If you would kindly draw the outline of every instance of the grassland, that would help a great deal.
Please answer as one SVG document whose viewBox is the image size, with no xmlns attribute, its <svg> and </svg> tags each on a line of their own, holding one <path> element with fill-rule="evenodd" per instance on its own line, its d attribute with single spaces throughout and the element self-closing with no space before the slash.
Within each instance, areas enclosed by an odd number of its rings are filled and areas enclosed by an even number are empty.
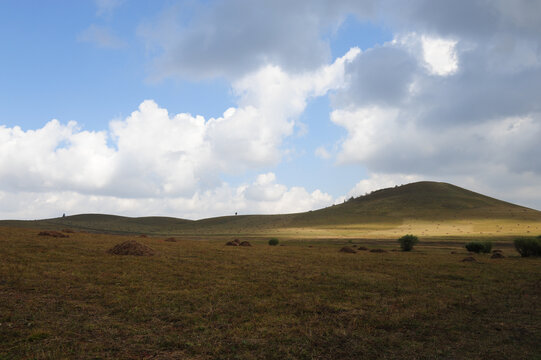
<svg viewBox="0 0 541 360">
<path fill-rule="evenodd" d="M 69 238 L 40 237 L 34 229 L 0 227 L 0 359 L 110 359 L 437 359 L 540 359 L 541 313 L 541 258 L 519 258 L 507 240 L 498 244 L 506 259 L 490 259 L 489 255 L 476 255 L 477 263 L 460 262 L 466 255 L 460 240 L 429 243 L 421 236 L 421 243 L 410 253 L 399 252 L 343 254 L 337 250 L 349 240 L 280 240 L 285 246 L 270 247 L 262 240 L 253 241 L 253 247 L 225 247 L 222 240 L 192 240 L 188 237 L 165 243 L 163 237 L 135 238 L 157 252 L 151 257 L 114 256 L 105 252 L 115 244 L 135 237 L 106 234 L 73 233 Z M 398 249 L 396 242 L 351 240 L 352 244 Z"/>
</svg>

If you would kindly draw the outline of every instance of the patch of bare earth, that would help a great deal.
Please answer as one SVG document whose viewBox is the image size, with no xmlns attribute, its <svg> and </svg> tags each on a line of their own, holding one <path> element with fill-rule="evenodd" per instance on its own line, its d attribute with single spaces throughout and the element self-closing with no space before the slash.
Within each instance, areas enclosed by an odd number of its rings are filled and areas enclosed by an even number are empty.
<svg viewBox="0 0 541 360">
<path fill-rule="evenodd" d="M 142 244 L 141 244 L 134 240 L 130 240 L 116 245 L 112 248 L 108 250 L 108 254 L 119 255 L 123 255 L 144 256 L 150 256 L 154 255 L 154 250 Z"/>
<path fill-rule="evenodd" d="M 58 238 L 66 238 L 70 236 L 57 231 L 42 231 L 37 234 L 40 236 L 48 236 Z"/>
<path fill-rule="evenodd" d="M 339 251 L 339 252 L 348 253 L 354 253 L 358 252 L 354 249 L 348 246 L 344 246 L 346 247 L 342 247 Z"/>
</svg>

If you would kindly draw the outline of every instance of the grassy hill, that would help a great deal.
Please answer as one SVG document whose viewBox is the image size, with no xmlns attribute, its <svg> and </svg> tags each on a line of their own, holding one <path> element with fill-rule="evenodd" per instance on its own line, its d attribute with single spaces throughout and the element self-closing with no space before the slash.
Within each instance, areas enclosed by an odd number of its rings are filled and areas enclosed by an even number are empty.
<svg viewBox="0 0 541 360">
<path fill-rule="evenodd" d="M 314 212 L 301 214 L 297 220 L 307 223 L 317 221 L 322 224 L 329 223 L 352 223 L 402 221 L 406 219 L 423 220 L 478 219 L 520 219 L 537 220 L 541 219 L 541 212 L 499 200 L 446 183 L 423 181 L 397 187 L 378 190 L 367 195 L 352 199 L 343 204 L 322 209 Z"/>
<path fill-rule="evenodd" d="M 166 217 L 147 217 L 133 218 L 110 215 L 88 214 L 33 221 L 0 221 L 0 225 L 54 229 L 71 228 L 77 230 L 128 234 L 130 233 L 187 236 L 256 236 L 309 237 L 390 237 L 406 232 L 414 232 L 420 235 L 440 236 L 487 235 L 492 236 L 541 233 L 541 212 L 499 200 L 446 183 L 424 181 L 375 191 L 367 195 L 351 199 L 347 202 L 318 210 L 294 214 L 227 216 L 204 219 L 196 221 Z"/>
</svg>

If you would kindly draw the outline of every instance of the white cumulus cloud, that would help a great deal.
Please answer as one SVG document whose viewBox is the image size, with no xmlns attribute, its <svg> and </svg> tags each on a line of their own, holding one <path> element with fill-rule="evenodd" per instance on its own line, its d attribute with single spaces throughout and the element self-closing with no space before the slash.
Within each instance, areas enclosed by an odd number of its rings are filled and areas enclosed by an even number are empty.
<svg viewBox="0 0 541 360">
<path fill-rule="evenodd" d="M 0 190 L 21 194 L 21 204 L 32 197 L 47 210 L 37 210 L 31 206 L 15 210 L 15 214 L 26 211 L 30 214 L 51 212 L 53 207 L 62 207 L 67 211 L 85 212 L 102 207 L 106 211 L 145 214 L 152 210 L 161 213 L 199 216 L 213 214 L 233 208 L 245 211 L 268 213 L 274 211 L 287 212 L 304 210 L 331 202 L 330 196 L 318 190 L 310 193 L 301 187 L 288 188 L 278 183 L 272 173 L 262 175 L 252 184 L 231 188 L 221 180 L 223 174 L 240 176 L 248 170 L 255 170 L 277 164 L 287 149 L 282 149 L 283 139 L 291 135 L 298 116 L 303 112 L 310 97 L 320 96 L 345 84 L 345 66 L 357 56 L 359 50 L 355 48 L 331 64 L 307 73 L 292 75 L 276 66 L 267 66 L 234 82 L 233 90 L 238 97 L 238 106 L 227 109 L 220 117 L 207 119 L 185 113 L 171 114 L 152 100 L 142 102 L 138 109 L 125 118 L 111 121 L 106 131 L 87 131 L 80 128 L 76 122 L 65 124 L 53 119 L 40 129 L 23 131 L 19 128 L 0 127 Z M 129 211 L 129 207 L 141 204 L 140 210 Z M 223 197 L 222 203 L 215 201 L 215 197 Z"/>
<path fill-rule="evenodd" d="M 456 41 L 426 36 L 423 36 L 421 40 L 422 41 L 423 55 L 425 61 L 431 73 L 442 76 L 450 75 L 457 71 L 458 67 L 458 59 L 455 51 Z"/>
</svg>

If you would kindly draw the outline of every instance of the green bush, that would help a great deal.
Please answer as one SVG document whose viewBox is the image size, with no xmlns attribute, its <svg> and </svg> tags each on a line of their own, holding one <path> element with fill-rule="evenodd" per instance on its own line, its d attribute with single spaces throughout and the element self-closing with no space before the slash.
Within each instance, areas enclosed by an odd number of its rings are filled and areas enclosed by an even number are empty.
<svg viewBox="0 0 541 360">
<path fill-rule="evenodd" d="M 409 234 L 397 239 L 400 244 L 402 250 L 405 251 L 409 251 L 413 249 L 413 246 L 419 242 L 418 237 L 414 235 Z"/>
<path fill-rule="evenodd" d="M 278 245 L 279 241 L 277 238 L 271 238 L 268 242 L 269 245 L 274 246 Z"/>
<path fill-rule="evenodd" d="M 465 244 L 465 247 L 468 251 L 478 253 L 482 252 L 485 253 L 490 253 L 492 249 L 492 244 L 489 240 L 484 242 L 470 242 Z"/>
<path fill-rule="evenodd" d="M 518 239 L 514 240 L 514 245 L 516 249 L 522 257 L 537 256 L 541 256 L 541 236 L 536 239 Z"/>
</svg>

